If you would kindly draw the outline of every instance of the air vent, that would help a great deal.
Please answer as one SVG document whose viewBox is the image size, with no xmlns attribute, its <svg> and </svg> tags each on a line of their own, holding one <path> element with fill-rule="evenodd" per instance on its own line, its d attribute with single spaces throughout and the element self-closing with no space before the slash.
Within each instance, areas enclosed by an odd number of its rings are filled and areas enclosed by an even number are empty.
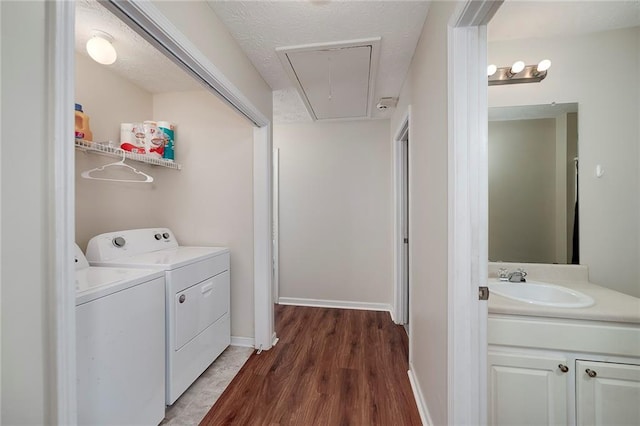
<svg viewBox="0 0 640 426">
<path fill-rule="evenodd" d="M 311 116 L 315 120 L 355 119 L 370 117 L 373 108 L 374 86 L 378 62 L 380 37 L 375 39 L 357 40 L 325 44 L 319 44 L 278 48 L 277 52 L 288 75 L 297 89 Z"/>
</svg>

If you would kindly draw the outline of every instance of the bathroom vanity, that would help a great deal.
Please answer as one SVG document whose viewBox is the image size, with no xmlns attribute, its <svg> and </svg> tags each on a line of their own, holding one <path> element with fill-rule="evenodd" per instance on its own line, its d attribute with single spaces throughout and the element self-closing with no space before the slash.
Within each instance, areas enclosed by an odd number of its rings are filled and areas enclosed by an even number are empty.
<svg viewBox="0 0 640 426">
<path fill-rule="evenodd" d="M 509 268 L 522 267 L 528 271 L 528 278 L 574 290 L 591 297 L 595 303 L 589 307 L 575 308 L 557 307 L 520 301 L 494 294 L 489 298 L 488 344 L 489 425 L 535 424 L 540 425 L 640 425 L 640 299 L 589 283 L 587 268 L 583 266 L 561 265 L 507 264 Z M 497 268 L 506 265 L 491 263 L 489 267 L 490 281 L 496 276 Z M 515 286 L 521 283 L 510 283 Z"/>
</svg>

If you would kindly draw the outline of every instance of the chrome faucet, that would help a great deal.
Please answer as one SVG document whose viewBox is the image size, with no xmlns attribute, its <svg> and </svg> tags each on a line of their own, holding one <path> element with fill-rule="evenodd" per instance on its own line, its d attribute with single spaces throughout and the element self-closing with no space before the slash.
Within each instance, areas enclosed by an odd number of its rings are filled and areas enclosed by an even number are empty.
<svg viewBox="0 0 640 426">
<path fill-rule="evenodd" d="M 517 270 L 509 274 L 508 275 L 508 281 L 511 282 L 526 282 L 525 276 L 526 278 L 527 274 L 528 273 L 521 268 L 518 268 Z"/>
<path fill-rule="evenodd" d="M 507 268 L 500 268 L 498 271 L 498 277 L 499 281 L 508 282 L 526 282 L 525 276 L 527 276 L 527 272 L 522 268 L 518 268 L 516 271 L 509 273 Z"/>
</svg>

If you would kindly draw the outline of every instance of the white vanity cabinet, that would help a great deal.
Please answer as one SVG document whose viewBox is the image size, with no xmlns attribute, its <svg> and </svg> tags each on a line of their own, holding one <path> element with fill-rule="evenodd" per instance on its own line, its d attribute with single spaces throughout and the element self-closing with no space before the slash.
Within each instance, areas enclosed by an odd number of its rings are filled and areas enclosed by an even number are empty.
<svg viewBox="0 0 640 426">
<path fill-rule="evenodd" d="M 488 412 L 490 425 L 636 425 L 640 425 L 640 327 L 636 324 L 613 323 L 552 318 L 540 318 L 512 315 L 489 315 L 488 330 Z"/>
<path fill-rule="evenodd" d="M 640 366 L 636 365 L 576 360 L 576 385 L 577 425 L 640 425 Z"/>
<path fill-rule="evenodd" d="M 489 424 L 496 425 L 564 425 L 568 423 L 567 373 L 561 371 L 561 365 L 566 369 L 567 358 L 560 356 L 541 356 L 537 354 L 516 354 L 489 352 L 488 357 L 489 368 L 488 373 L 488 378 L 490 385 L 490 391 L 488 396 L 490 417 Z"/>
</svg>

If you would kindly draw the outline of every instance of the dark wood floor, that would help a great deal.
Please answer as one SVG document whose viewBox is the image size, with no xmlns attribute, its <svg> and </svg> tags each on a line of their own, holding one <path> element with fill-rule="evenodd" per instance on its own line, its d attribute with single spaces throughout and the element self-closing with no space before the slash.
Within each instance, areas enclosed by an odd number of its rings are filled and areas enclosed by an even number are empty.
<svg viewBox="0 0 640 426">
<path fill-rule="evenodd" d="M 363 426 L 372 425 L 395 426 L 421 424 L 407 374 L 407 337 L 403 328 L 392 323 L 389 313 L 381 312 L 287 306 L 276 305 L 276 329 L 280 340 L 274 348 L 259 355 L 253 354 L 200 424 L 205 425 L 344 425 Z"/>
</svg>

